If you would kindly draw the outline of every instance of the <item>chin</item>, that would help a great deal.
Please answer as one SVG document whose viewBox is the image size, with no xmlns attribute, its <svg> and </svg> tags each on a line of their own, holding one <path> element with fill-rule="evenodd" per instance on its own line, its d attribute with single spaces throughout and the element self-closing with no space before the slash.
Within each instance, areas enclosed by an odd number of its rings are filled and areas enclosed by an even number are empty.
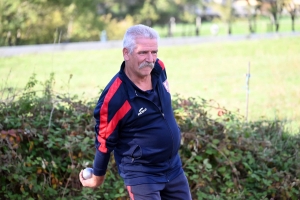
<svg viewBox="0 0 300 200">
<path fill-rule="evenodd" d="M 153 67 L 144 67 L 139 69 L 142 70 L 140 71 L 146 72 L 146 71 L 150 73 L 152 71 Z"/>
</svg>

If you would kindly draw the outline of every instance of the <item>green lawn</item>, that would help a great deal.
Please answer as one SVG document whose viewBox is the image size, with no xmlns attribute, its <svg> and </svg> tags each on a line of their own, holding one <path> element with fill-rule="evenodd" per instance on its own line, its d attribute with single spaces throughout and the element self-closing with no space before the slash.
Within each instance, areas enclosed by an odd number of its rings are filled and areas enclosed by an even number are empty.
<svg viewBox="0 0 300 200">
<path fill-rule="evenodd" d="M 217 43 L 166 47 L 161 47 L 159 51 L 159 58 L 165 62 L 172 94 L 179 93 L 185 96 L 199 96 L 205 99 L 212 99 L 228 109 L 233 110 L 239 109 L 241 114 L 245 114 L 246 100 L 246 73 L 250 62 L 250 69 L 249 120 L 256 120 L 263 116 L 269 119 L 277 118 L 291 120 L 298 125 L 300 120 L 300 37 L 280 38 L 267 40 Z M 55 72 L 56 92 L 68 92 L 81 95 L 86 98 L 98 96 L 99 92 L 119 69 L 122 59 L 121 49 L 108 49 L 108 50 L 74 52 L 58 52 L 43 54 L 0 58 L 1 89 L 6 86 L 23 87 L 33 73 L 37 73 L 37 78 L 41 81 L 47 80 L 51 72 Z M 68 84 L 70 74 L 74 75 Z"/>
</svg>

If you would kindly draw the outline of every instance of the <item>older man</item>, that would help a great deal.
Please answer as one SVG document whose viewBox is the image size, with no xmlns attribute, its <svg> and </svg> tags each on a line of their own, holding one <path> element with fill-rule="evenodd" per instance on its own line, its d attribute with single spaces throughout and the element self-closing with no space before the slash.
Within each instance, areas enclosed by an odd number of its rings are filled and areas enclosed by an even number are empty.
<svg viewBox="0 0 300 200">
<path fill-rule="evenodd" d="M 103 183 L 111 152 L 113 151 L 120 175 L 123 179 L 132 200 L 147 199 L 151 199 L 155 200 L 162 199 L 175 199 L 190 200 L 191 196 L 187 179 L 183 171 L 181 161 L 178 152 L 180 145 L 180 130 L 175 120 L 171 103 L 171 97 L 166 73 L 166 69 L 162 61 L 157 58 L 159 36 L 155 30 L 147 26 L 141 25 L 136 25 L 129 28 L 125 34 L 123 41 L 123 56 L 124 60 L 121 65 L 121 69 L 112 79 L 101 94 L 94 112 L 96 123 L 95 129 L 96 135 L 96 151 L 93 168 L 94 173 L 91 179 L 84 180 L 81 171 L 79 177 L 81 182 L 84 187 L 98 187 Z"/>
</svg>

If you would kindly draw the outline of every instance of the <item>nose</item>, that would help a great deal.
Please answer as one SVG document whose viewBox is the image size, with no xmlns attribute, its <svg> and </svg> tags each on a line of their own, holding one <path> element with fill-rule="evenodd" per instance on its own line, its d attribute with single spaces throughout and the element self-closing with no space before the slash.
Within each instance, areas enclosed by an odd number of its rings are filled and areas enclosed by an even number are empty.
<svg viewBox="0 0 300 200">
<path fill-rule="evenodd" d="M 147 62 L 151 62 L 151 63 L 155 61 L 156 58 L 155 57 L 152 53 L 153 52 L 148 52 L 147 57 L 146 55 L 146 60 Z"/>
</svg>

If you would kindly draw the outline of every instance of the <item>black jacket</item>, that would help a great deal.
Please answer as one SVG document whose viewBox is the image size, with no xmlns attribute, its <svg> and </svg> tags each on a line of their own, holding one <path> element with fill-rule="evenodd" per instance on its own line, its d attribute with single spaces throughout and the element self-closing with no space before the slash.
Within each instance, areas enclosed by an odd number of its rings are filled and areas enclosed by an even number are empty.
<svg viewBox="0 0 300 200">
<path fill-rule="evenodd" d="M 180 145 L 180 130 L 175 120 L 173 112 L 166 72 L 163 62 L 158 59 L 151 73 L 152 79 L 152 86 L 159 98 L 159 106 L 150 100 L 144 97 L 143 92 L 131 82 L 124 72 L 125 63 L 123 62 L 120 70 L 109 83 L 101 94 L 94 112 L 96 123 L 95 129 L 96 133 L 96 138 L 95 143 L 97 149 L 94 162 L 94 174 L 98 176 L 105 175 L 111 151 L 113 151 L 120 175 L 124 180 L 126 185 L 133 185 L 145 183 L 152 183 L 167 182 L 182 173 L 181 162 L 178 152 Z"/>
</svg>

